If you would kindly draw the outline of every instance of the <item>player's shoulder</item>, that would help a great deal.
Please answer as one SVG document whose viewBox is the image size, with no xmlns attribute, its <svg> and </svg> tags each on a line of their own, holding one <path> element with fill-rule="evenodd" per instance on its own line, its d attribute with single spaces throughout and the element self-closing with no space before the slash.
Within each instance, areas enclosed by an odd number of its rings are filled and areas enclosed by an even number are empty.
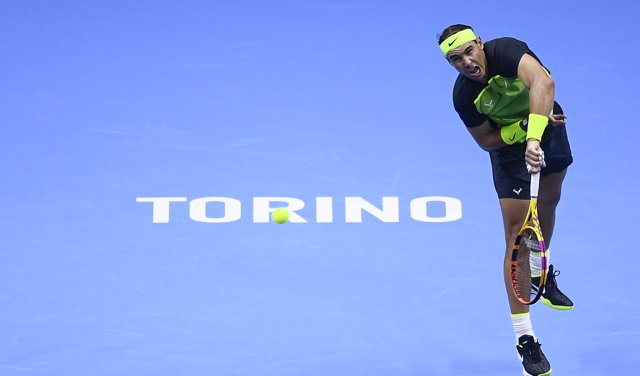
<svg viewBox="0 0 640 376">
<path fill-rule="evenodd" d="M 523 41 L 512 37 L 500 37 L 488 41 L 484 43 L 485 49 L 489 53 L 493 52 L 497 52 L 501 50 L 513 48 L 526 48 L 527 44 Z"/>
</svg>

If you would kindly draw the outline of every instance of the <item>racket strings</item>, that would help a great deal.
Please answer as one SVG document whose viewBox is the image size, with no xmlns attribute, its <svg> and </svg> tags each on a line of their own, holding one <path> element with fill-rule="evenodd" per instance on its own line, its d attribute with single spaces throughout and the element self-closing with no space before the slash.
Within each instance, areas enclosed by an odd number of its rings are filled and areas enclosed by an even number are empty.
<svg viewBox="0 0 640 376">
<path fill-rule="evenodd" d="M 517 281 L 521 297 L 526 301 L 531 301 L 537 296 L 541 285 L 541 280 L 543 265 L 542 261 L 543 257 L 543 250 L 537 235 L 532 229 L 528 228 L 522 234 L 518 246 L 517 260 Z"/>
<path fill-rule="evenodd" d="M 531 274 L 532 279 L 539 278 L 542 274 L 542 257 L 540 253 L 541 252 L 540 245 L 537 238 L 533 238 L 527 240 L 529 252 L 529 263 Z"/>
</svg>

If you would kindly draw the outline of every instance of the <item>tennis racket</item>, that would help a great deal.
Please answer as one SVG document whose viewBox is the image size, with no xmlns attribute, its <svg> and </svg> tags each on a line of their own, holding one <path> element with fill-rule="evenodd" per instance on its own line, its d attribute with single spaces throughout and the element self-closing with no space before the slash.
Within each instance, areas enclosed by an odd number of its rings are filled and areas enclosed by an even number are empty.
<svg viewBox="0 0 640 376">
<path fill-rule="evenodd" d="M 520 302 L 526 305 L 531 305 L 538 301 L 541 297 L 546 280 L 547 274 L 547 261 L 546 248 L 540 227 L 537 208 L 537 202 L 539 186 L 540 172 L 531 175 L 530 198 L 528 213 L 515 241 L 512 252 L 511 264 L 510 268 L 512 289 L 515 296 Z"/>
</svg>

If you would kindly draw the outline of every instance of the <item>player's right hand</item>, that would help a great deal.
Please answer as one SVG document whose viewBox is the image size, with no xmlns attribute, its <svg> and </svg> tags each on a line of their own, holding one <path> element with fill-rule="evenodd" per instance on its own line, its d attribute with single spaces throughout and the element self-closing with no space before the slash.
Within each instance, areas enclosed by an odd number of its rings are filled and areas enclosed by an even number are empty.
<svg viewBox="0 0 640 376">
<path fill-rule="evenodd" d="M 544 159 L 544 153 L 540 146 L 540 141 L 533 139 L 528 139 L 525 154 L 525 159 L 529 173 L 533 174 L 542 171 L 540 170 L 546 166 Z"/>
</svg>

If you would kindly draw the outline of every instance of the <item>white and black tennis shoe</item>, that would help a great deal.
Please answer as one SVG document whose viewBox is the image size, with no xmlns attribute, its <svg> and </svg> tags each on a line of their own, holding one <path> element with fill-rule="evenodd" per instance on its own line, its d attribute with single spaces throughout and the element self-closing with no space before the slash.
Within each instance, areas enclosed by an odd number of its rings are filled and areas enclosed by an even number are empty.
<svg viewBox="0 0 640 376">
<path fill-rule="evenodd" d="M 537 340 L 537 339 L 530 335 L 523 335 L 518 340 L 516 347 L 520 360 L 523 366 L 523 376 L 546 376 L 551 375 L 552 371 L 551 365 L 542 351 L 541 346 Z"/>
<path fill-rule="evenodd" d="M 547 278 L 541 300 L 544 304 L 552 308 L 560 310 L 568 310 L 572 309 L 574 305 L 570 298 L 565 295 L 558 287 L 556 277 L 560 274 L 560 270 L 554 270 L 553 265 L 549 265 L 549 268 Z"/>
</svg>

